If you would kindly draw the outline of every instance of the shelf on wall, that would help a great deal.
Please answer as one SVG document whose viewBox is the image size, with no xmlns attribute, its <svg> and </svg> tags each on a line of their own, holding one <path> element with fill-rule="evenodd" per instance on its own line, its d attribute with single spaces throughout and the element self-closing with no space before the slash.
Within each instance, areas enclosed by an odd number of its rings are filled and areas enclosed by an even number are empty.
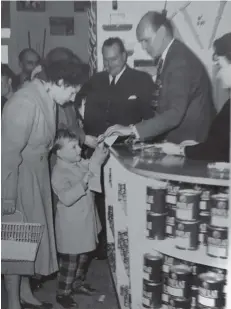
<svg viewBox="0 0 231 309">
<path fill-rule="evenodd" d="M 168 255 L 178 259 L 190 262 L 197 264 L 200 264 L 208 266 L 217 268 L 226 269 L 228 268 L 228 259 L 223 259 L 219 258 L 211 257 L 206 254 L 206 247 L 204 246 L 200 246 L 198 250 L 193 251 L 189 250 L 181 250 L 176 248 L 174 243 L 174 239 L 170 238 L 168 238 L 164 240 L 146 240 L 145 247 L 145 251 L 149 253 L 153 251 L 158 251 L 166 255 Z"/>
<path fill-rule="evenodd" d="M 109 25 L 104 25 L 102 26 L 103 30 L 108 31 L 128 31 L 132 29 L 133 25 L 131 24 L 107 24 Z"/>
</svg>

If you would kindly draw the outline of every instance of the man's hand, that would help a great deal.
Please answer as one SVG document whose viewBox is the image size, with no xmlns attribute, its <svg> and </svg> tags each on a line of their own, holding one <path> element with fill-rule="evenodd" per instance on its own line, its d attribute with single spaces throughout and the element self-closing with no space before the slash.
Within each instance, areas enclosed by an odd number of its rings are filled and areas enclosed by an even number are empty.
<svg viewBox="0 0 231 309">
<path fill-rule="evenodd" d="M 181 148 L 182 147 L 191 146 L 198 144 L 199 143 L 193 140 L 186 140 L 180 143 Z"/>
<path fill-rule="evenodd" d="M 163 152 L 169 155 L 183 155 L 183 148 L 185 148 L 180 146 L 180 145 L 168 142 L 161 144 L 161 148 Z"/>
<path fill-rule="evenodd" d="M 131 127 L 130 126 L 126 126 L 118 125 L 119 124 L 112 126 L 107 129 L 104 134 L 100 135 L 98 138 L 98 142 L 102 142 L 105 138 L 110 136 L 112 135 L 125 136 L 129 136 L 133 134 L 133 131 Z"/>
<path fill-rule="evenodd" d="M 92 148 L 96 148 L 98 143 L 97 137 L 89 135 L 86 135 L 85 138 L 84 144 L 89 147 Z"/>
</svg>

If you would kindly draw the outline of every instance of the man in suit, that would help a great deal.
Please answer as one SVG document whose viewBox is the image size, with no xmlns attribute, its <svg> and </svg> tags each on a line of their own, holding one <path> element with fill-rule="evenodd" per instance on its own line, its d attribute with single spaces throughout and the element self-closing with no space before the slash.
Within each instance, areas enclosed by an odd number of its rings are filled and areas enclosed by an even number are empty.
<svg viewBox="0 0 231 309">
<path fill-rule="evenodd" d="M 103 44 L 102 48 L 103 62 L 105 71 L 96 73 L 85 86 L 81 90 L 79 95 L 86 96 L 86 100 L 84 118 L 84 128 L 85 134 L 92 136 L 98 136 L 104 132 L 109 127 L 114 124 L 128 125 L 134 123 L 153 117 L 154 113 L 152 105 L 152 97 L 154 90 L 154 84 L 151 77 L 147 73 L 138 71 L 131 68 L 126 64 L 127 60 L 127 54 L 123 43 L 121 39 L 116 37 L 107 39 Z M 98 258 L 105 258 L 106 254 L 106 224 L 105 217 L 104 194 L 96 194 L 96 202 L 102 226 L 102 232 L 99 238 L 100 242 L 98 249 Z"/>
<path fill-rule="evenodd" d="M 156 109 L 157 113 L 154 118 L 140 122 L 131 122 L 129 126 L 124 126 L 116 125 L 110 128 L 105 132 L 104 136 L 108 136 L 114 133 L 124 136 L 133 135 L 142 140 L 152 137 L 162 138 L 175 143 L 179 143 L 186 139 L 194 140 L 200 142 L 204 140 L 206 136 L 215 112 L 213 104 L 211 85 L 208 75 L 202 63 L 185 44 L 174 38 L 173 33 L 173 28 L 170 21 L 162 14 L 154 11 L 145 14 L 140 21 L 137 27 L 137 39 L 141 43 L 143 48 L 154 59 L 159 58 L 158 64 L 156 84 L 157 88 L 156 94 L 156 100 L 157 104 Z"/>
<path fill-rule="evenodd" d="M 134 123 L 147 119 L 155 114 L 151 105 L 154 86 L 152 79 L 147 73 L 138 71 L 131 68 L 126 64 L 127 56 L 124 45 L 120 38 L 109 38 L 103 43 L 102 52 L 105 71 L 97 73 L 90 79 L 88 86 L 88 94 L 86 100 L 84 119 L 84 130 L 86 134 L 97 136 L 101 134 L 109 127 L 114 124 L 128 125 Z"/>
</svg>

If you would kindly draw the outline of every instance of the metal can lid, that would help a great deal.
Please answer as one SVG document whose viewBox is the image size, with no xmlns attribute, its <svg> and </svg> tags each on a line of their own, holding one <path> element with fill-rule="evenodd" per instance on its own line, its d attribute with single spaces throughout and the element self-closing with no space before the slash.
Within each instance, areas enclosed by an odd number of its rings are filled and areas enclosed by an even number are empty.
<svg viewBox="0 0 231 309">
<path fill-rule="evenodd" d="M 201 193 L 200 191 L 192 189 L 181 189 L 183 190 L 179 190 L 178 193 L 178 194 L 182 195 L 180 194 L 187 196 L 191 196 L 200 195 Z"/>
<path fill-rule="evenodd" d="M 179 265 L 175 265 L 171 266 L 170 271 L 178 274 L 182 274 L 191 273 L 191 271 L 190 267 L 184 264 L 177 264 Z"/>
<path fill-rule="evenodd" d="M 217 193 L 219 194 L 215 194 L 211 195 L 211 198 L 217 200 L 224 201 L 228 201 L 229 197 L 228 194 L 224 193 Z"/>
<path fill-rule="evenodd" d="M 149 212 L 148 210 L 147 215 L 154 216 L 167 216 L 168 212 L 162 213 L 157 213 L 150 211 Z"/>
<path fill-rule="evenodd" d="M 199 216 L 210 216 L 210 212 L 208 211 L 201 211 L 199 214 Z"/>
<path fill-rule="evenodd" d="M 213 283 L 220 282 L 224 281 L 224 276 L 221 274 L 220 274 L 213 272 L 206 272 L 208 273 L 203 273 L 199 275 L 199 279 L 202 281 L 204 281 L 209 283 Z"/>
<path fill-rule="evenodd" d="M 157 252 L 156 252 L 152 254 L 151 253 L 147 253 L 143 256 L 147 259 L 152 260 L 158 260 L 163 258 L 163 255 L 161 253 Z"/>
<path fill-rule="evenodd" d="M 186 303 L 191 302 L 191 298 L 184 298 L 172 296 L 170 294 L 170 303 L 172 299 L 173 300 L 179 302 Z"/>
<path fill-rule="evenodd" d="M 177 224 L 178 223 L 181 223 L 186 225 L 197 224 L 199 223 L 199 220 L 195 220 L 185 221 L 180 219 L 176 219 Z"/>
<path fill-rule="evenodd" d="M 212 230 L 223 231 L 228 231 L 228 228 L 226 227 L 218 227 L 214 225 L 208 225 L 208 229 Z"/>
</svg>

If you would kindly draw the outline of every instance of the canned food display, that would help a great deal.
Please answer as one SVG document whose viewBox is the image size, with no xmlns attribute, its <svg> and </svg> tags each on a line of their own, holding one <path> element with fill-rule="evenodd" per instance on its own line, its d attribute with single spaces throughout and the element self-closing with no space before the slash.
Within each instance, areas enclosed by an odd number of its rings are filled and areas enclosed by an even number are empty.
<svg viewBox="0 0 231 309">
<path fill-rule="evenodd" d="M 228 220 L 229 198 L 228 194 L 220 193 L 219 194 L 213 195 L 211 197 L 211 211 L 210 209 L 211 215 L 211 220 L 210 224 L 214 226 L 221 227 L 228 227 Z"/>
<path fill-rule="evenodd" d="M 176 248 L 184 250 L 197 250 L 198 248 L 198 243 L 199 225 L 199 221 L 184 221 L 177 219 L 176 218 L 175 235 L 175 244 Z"/>
<path fill-rule="evenodd" d="M 161 308 L 162 304 L 162 298 L 161 300 L 162 290 L 162 282 L 158 283 L 154 283 L 154 282 L 143 279 L 143 307 L 146 308 L 150 308 L 157 309 Z"/>
<path fill-rule="evenodd" d="M 228 256 L 228 229 L 209 225 L 208 228 L 207 247 L 207 255 L 208 255 L 212 257 L 217 257 L 226 259 Z"/>
<path fill-rule="evenodd" d="M 155 188 L 148 186 L 147 187 L 146 192 L 146 196 L 147 210 L 152 212 L 162 214 L 166 213 L 167 209 L 166 208 L 166 195 L 167 191 L 166 187 L 160 188 Z"/>
<path fill-rule="evenodd" d="M 183 298 L 187 299 L 191 297 L 192 276 L 192 273 L 190 269 L 187 265 L 181 264 L 179 265 L 175 265 L 170 268 L 168 280 L 168 292 L 171 296 Z"/>
<path fill-rule="evenodd" d="M 143 278 L 149 281 L 154 281 L 152 282 L 158 283 L 162 281 L 162 273 L 163 259 L 163 255 L 157 252 L 153 254 L 145 254 L 144 257 L 143 276 Z"/>
<path fill-rule="evenodd" d="M 198 299 L 198 304 L 209 307 L 214 308 L 223 308 L 225 301 L 223 293 L 224 280 L 223 276 L 216 273 L 211 272 L 207 272 L 200 275 L 199 278 Z"/>
<path fill-rule="evenodd" d="M 184 190 L 179 190 L 177 194 L 176 213 L 176 218 L 182 220 L 188 221 L 197 220 L 199 219 L 199 210 L 200 196 L 200 192 L 192 189 L 186 189 Z"/>
<path fill-rule="evenodd" d="M 210 223 L 210 212 L 205 211 L 201 211 L 200 214 L 199 219 L 200 217 L 199 230 L 199 238 L 198 238 L 200 246 L 201 245 L 207 245 L 207 228 Z"/>
<path fill-rule="evenodd" d="M 165 238 L 165 229 L 166 219 L 167 213 L 163 214 L 160 214 L 151 212 L 147 212 L 147 237 L 151 239 L 164 240 Z"/>
</svg>

